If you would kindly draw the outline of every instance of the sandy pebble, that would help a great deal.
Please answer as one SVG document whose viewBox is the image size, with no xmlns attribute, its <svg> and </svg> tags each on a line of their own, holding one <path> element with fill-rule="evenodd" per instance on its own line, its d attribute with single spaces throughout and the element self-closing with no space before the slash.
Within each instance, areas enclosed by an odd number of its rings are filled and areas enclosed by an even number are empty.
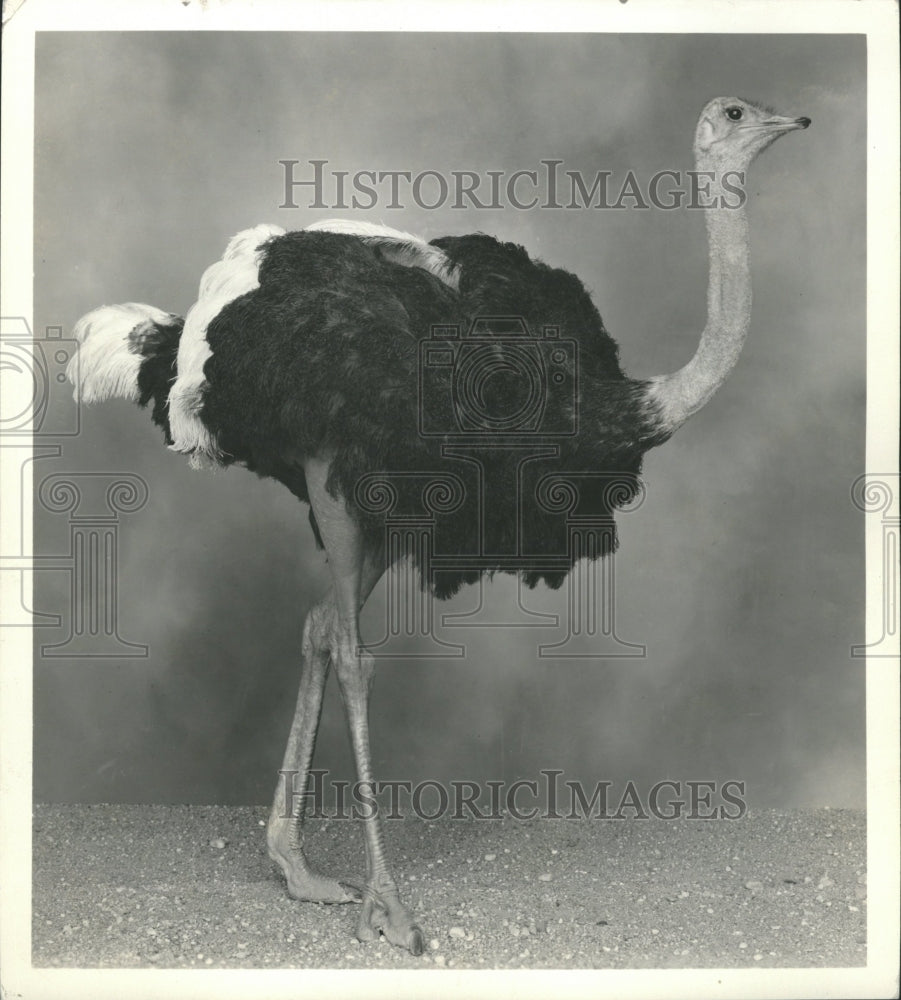
<svg viewBox="0 0 901 1000">
<path fill-rule="evenodd" d="M 559 825 L 531 827 L 531 839 L 516 826 L 494 829 L 486 840 L 482 824 L 422 827 L 397 823 L 391 831 L 399 865 L 418 878 L 407 887 L 407 901 L 427 934 L 426 960 L 384 943 L 358 944 L 353 938 L 354 916 L 345 908 L 299 904 L 289 898 L 279 874 L 257 881 L 266 830 L 256 828 L 261 812 L 222 807 L 161 809 L 96 807 L 73 811 L 79 821 L 67 841 L 65 868 L 83 872 L 79 878 L 60 878 L 62 834 L 51 845 L 45 834 L 72 823 L 73 808 L 39 806 L 36 811 L 46 830 L 37 832 L 34 929 L 36 959 L 57 967 L 86 965 L 206 968 L 272 966 L 426 968 L 448 971 L 453 967 L 509 968 L 560 965 L 583 968 L 637 967 L 657 964 L 747 967 L 749 953 L 756 965 L 850 965 L 860 962 L 865 944 L 866 882 L 860 845 L 845 849 L 849 830 L 862 831 L 862 815 L 837 812 L 833 855 L 820 843 L 825 827 L 814 812 L 778 818 L 785 828 L 772 829 L 772 814 L 750 819 L 740 830 L 712 827 L 690 837 L 674 824 L 627 841 L 597 834 L 590 824 L 580 825 L 560 839 Z M 307 831 L 332 871 L 353 871 L 360 853 L 348 824 L 335 823 L 328 829 L 313 819 Z M 606 885 L 603 914 L 584 895 L 594 879 Z M 140 859 L 127 886 L 107 873 L 124 869 L 135 852 Z M 598 863 L 600 843 L 610 850 L 608 879 Z M 764 911 L 754 907 L 765 891 L 772 896 Z M 236 836 L 209 834 L 218 825 Z M 439 966 L 442 936 L 449 949 Z M 699 912 L 717 920 L 691 922 Z M 652 848 L 665 848 L 658 862 Z M 478 883 L 478 904 L 471 903 Z"/>
</svg>

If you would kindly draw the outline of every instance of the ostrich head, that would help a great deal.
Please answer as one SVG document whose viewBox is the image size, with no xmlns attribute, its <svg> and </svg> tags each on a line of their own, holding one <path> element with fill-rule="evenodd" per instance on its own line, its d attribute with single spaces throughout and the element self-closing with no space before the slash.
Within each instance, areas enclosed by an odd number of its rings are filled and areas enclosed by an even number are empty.
<svg viewBox="0 0 901 1000">
<path fill-rule="evenodd" d="M 772 109 L 734 97 L 719 97 L 710 101 L 702 110 L 696 130 L 694 148 L 698 159 L 738 169 L 746 168 L 759 153 L 787 132 L 806 128 L 811 124 L 808 117 L 787 117 L 776 114 Z"/>
</svg>

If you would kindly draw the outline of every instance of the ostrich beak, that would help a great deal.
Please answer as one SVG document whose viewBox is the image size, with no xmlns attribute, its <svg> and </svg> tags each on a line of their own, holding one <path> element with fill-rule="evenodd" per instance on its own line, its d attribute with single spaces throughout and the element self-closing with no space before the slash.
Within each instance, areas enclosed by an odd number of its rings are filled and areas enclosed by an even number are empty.
<svg viewBox="0 0 901 1000">
<path fill-rule="evenodd" d="M 762 123 L 766 127 L 775 129 L 780 132 L 807 129 L 811 123 L 811 119 L 807 117 L 790 117 L 774 115 Z"/>
</svg>

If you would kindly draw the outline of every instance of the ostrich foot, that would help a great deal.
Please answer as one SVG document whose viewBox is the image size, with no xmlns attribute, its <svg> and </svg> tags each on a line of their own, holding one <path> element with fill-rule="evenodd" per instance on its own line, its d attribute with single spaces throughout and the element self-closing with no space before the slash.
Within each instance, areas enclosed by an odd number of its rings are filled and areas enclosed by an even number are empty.
<svg viewBox="0 0 901 1000">
<path fill-rule="evenodd" d="M 268 841 L 268 854 L 271 860 L 278 865 L 286 879 L 289 895 L 298 900 L 338 904 L 356 902 L 361 902 L 361 891 L 353 883 L 339 881 L 319 874 L 309 864 L 301 848 L 289 846 L 285 838 L 279 836 L 278 831 L 270 830 Z"/>
<path fill-rule="evenodd" d="M 357 903 L 361 900 L 361 892 L 350 883 L 339 881 L 319 874 L 308 865 L 300 852 L 289 861 L 274 855 L 270 851 L 270 858 L 278 864 L 286 879 L 289 896 L 298 900 L 334 904 Z"/>
<path fill-rule="evenodd" d="M 424 949 L 422 930 L 416 925 L 410 912 L 400 901 L 396 888 L 390 888 L 380 892 L 369 886 L 364 890 L 362 910 L 356 932 L 357 939 L 363 942 L 378 940 L 380 931 L 390 943 L 408 950 L 415 956 L 420 956 Z"/>
</svg>

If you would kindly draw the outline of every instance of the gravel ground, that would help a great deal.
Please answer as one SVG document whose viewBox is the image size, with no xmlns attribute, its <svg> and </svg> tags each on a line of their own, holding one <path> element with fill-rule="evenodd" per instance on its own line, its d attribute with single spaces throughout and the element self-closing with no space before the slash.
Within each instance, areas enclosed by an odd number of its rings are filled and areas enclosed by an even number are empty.
<svg viewBox="0 0 901 1000">
<path fill-rule="evenodd" d="M 357 908 L 293 902 L 265 852 L 265 807 L 102 806 L 37 806 L 34 829 L 33 965 L 82 967 L 567 968 L 844 967 L 866 964 L 866 830 L 863 812 L 840 810 L 752 813 L 737 821 L 425 821 L 410 819 L 385 824 L 403 896 L 414 911 L 429 944 L 420 959 L 385 943 L 362 945 L 353 937 Z M 340 820 L 308 822 L 307 841 L 310 858 L 328 873 L 359 878 L 363 857 L 360 825 Z"/>
</svg>

